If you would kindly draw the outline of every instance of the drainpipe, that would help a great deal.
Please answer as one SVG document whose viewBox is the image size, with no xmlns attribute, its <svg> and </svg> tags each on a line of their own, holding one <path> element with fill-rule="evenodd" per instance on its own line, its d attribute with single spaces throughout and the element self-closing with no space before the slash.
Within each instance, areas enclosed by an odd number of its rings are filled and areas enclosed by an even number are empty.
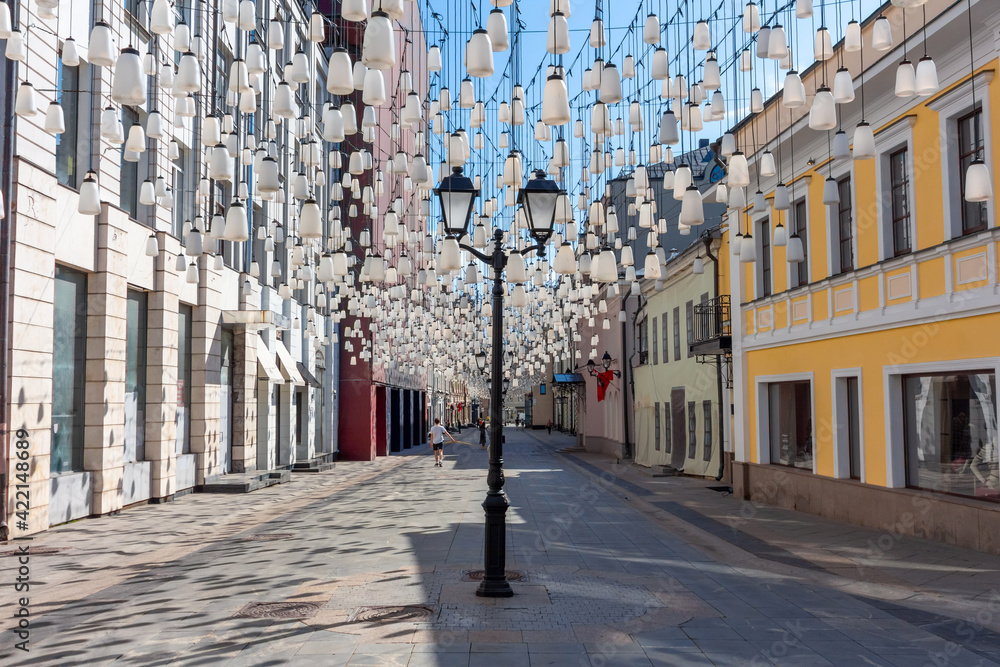
<svg viewBox="0 0 1000 667">
<path fill-rule="evenodd" d="M 12 263 L 11 259 L 13 222 L 14 147 L 15 131 L 13 107 L 17 66 L 15 61 L 6 60 L 4 78 L 6 86 L 3 103 L 4 124 L 3 129 L 3 164 L 8 167 L 3 175 L 4 206 L 3 219 L 0 223 L 0 328 L 0 407 L 0 445 L 4 458 L 4 467 L 2 497 L 0 501 L 0 541 L 8 540 L 10 531 L 7 522 L 7 507 L 11 473 L 10 464 L 10 395 L 11 386 L 10 371 L 10 344 L 12 329 L 10 325 L 10 301 L 12 297 Z M 13 27 L 17 28 L 20 3 L 11 3 Z"/>
<path fill-rule="evenodd" d="M 724 475 L 725 460 L 723 448 L 724 438 L 724 414 L 723 407 L 724 397 L 722 384 L 723 380 L 722 364 L 724 363 L 721 357 L 716 365 L 717 373 L 717 400 L 719 408 L 718 433 L 720 448 L 720 464 L 718 473 L 716 477 L 716 481 L 721 480 Z M 719 298 L 720 282 L 720 275 L 718 258 L 712 254 L 712 236 L 708 235 L 703 239 L 706 256 L 712 260 L 714 269 L 714 294 L 715 298 Z"/>
<path fill-rule="evenodd" d="M 627 372 L 629 364 L 622 362 L 621 367 L 623 392 L 622 401 L 624 449 L 624 455 L 626 459 L 633 459 L 629 436 L 629 420 L 628 397 Z M 624 358 L 624 354 L 626 342 L 626 322 L 624 319 L 621 323 L 622 358 Z M 622 299 L 622 310 L 624 310 L 626 300 Z"/>
</svg>

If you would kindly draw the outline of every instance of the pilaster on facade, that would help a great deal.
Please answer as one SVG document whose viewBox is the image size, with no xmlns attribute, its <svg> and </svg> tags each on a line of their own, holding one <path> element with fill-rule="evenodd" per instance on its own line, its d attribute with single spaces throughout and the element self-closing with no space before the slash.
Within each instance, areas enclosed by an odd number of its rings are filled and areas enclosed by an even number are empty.
<svg viewBox="0 0 1000 667">
<path fill-rule="evenodd" d="M 193 310 L 191 365 L 191 451 L 196 455 L 196 484 L 202 485 L 207 477 L 224 473 L 221 446 L 221 332 L 221 288 L 222 276 L 210 266 L 210 257 L 204 256 L 199 259 L 201 265 L 199 273 L 198 304 Z"/>
<path fill-rule="evenodd" d="M 155 288 L 149 295 L 147 321 L 147 366 L 146 387 L 147 405 L 145 439 L 146 458 L 152 463 L 151 498 L 155 500 L 168 500 L 178 491 L 176 486 L 178 362 L 178 298 L 181 276 L 172 269 L 181 246 L 176 238 L 160 231 L 157 235 L 162 250 L 156 261 L 154 281 Z"/>
<path fill-rule="evenodd" d="M 87 277 L 87 341 L 85 394 L 86 398 L 83 469 L 92 473 L 92 493 L 91 514 L 104 514 L 121 509 L 124 453 L 127 305 L 127 230 L 122 223 L 122 213 L 114 209 L 106 209 L 97 224 L 97 271 Z"/>
</svg>

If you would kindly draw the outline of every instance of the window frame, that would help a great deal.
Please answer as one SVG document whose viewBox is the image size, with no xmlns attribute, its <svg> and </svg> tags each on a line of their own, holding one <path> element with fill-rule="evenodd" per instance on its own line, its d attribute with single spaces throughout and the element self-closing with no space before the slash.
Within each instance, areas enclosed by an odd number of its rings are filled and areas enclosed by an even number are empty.
<svg viewBox="0 0 1000 667">
<path fill-rule="evenodd" d="M 693 311 L 694 305 L 694 300 L 688 300 L 685 305 L 686 312 L 687 354 L 687 358 L 693 358 L 694 354 L 691 349 L 691 346 L 694 340 L 694 334 L 693 327 L 694 315 Z"/>
<path fill-rule="evenodd" d="M 678 361 L 681 360 L 681 347 L 680 324 L 680 307 L 675 307 L 673 310 L 673 327 L 674 349 L 674 361 Z"/>
<path fill-rule="evenodd" d="M 864 417 L 864 391 L 861 367 L 832 369 L 831 378 L 832 413 L 834 419 L 833 438 L 833 477 L 840 479 L 856 479 L 863 483 L 866 483 L 865 458 Z M 860 469 L 857 476 L 852 475 L 850 431 L 850 396 L 848 382 L 853 379 L 857 382 L 858 406 Z"/>
<path fill-rule="evenodd" d="M 888 193 L 890 214 L 888 218 L 890 225 L 888 232 L 890 236 L 893 257 L 898 257 L 913 252 L 913 246 L 911 219 L 911 212 L 912 208 L 909 194 L 910 182 L 909 158 L 910 154 L 908 147 L 904 146 L 888 154 L 889 189 Z M 905 247 L 897 243 L 900 228 L 905 238 Z M 903 200 L 902 211 L 897 210 L 898 194 Z M 897 180 L 896 165 L 900 165 L 901 178 Z M 902 160 L 896 160 L 901 156 Z"/>
<path fill-rule="evenodd" d="M 712 400 L 702 400 L 703 423 L 703 461 L 710 461 L 712 456 L 713 437 L 712 418 Z"/>
<path fill-rule="evenodd" d="M 856 269 L 855 252 L 856 222 L 854 212 L 854 187 L 852 175 L 848 174 L 836 179 L 838 194 L 838 203 L 836 207 L 836 228 L 835 226 L 837 249 L 837 274 L 845 273 Z M 847 245 L 849 263 L 846 263 L 844 258 L 845 244 Z M 845 186 L 849 190 L 845 203 L 844 190 Z M 848 233 L 845 238 L 845 225 Z"/>
<path fill-rule="evenodd" d="M 803 262 L 789 263 L 789 270 L 788 285 L 792 288 L 806 286 L 811 282 L 810 278 L 809 227 L 809 203 L 808 196 L 804 196 L 793 201 L 792 206 L 786 218 L 789 222 L 788 227 L 788 235 L 796 234 L 800 237 L 803 248 Z M 804 213 L 803 220 L 799 220 L 799 209 L 800 205 Z M 801 276 L 805 272 L 805 277 Z"/>
<path fill-rule="evenodd" d="M 696 459 L 697 449 L 697 401 L 689 400 L 687 403 L 688 440 L 687 459 Z"/>
<path fill-rule="evenodd" d="M 757 246 L 757 256 L 758 260 L 755 264 L 755 298 L 765 298 L 773 295 L 774 291 L 771 222 L 771 215 L 766 216 L 754 222 L 755 232 L 755 242 Z"/>
<path fill-rule="evenodd" d="M 670 359 L 669 342 L 669 311 L 664 311 L 661 316 L 661 327 L 662 349 L 662 355 L 663 363 L 669 363 Z"/>
<path fill-rule="evenodd" d="M 978 157 L 983 156 L 986 149 L 985 130 L 983 121 L 984 115 L 981 103 L 964 114 L 956 118 L 955 122 L 957 142 L 956 155 L 958 159 L 958 167 L 957 176 L 959 185 L 958 189 L 959 199 L 958 205 L 959 213 L 959 236 L 966 236 L 985 231 L 990 228 L 990 220 L 988 202 L 967 202 L 964 198 L 966 171 L 969 165 Z M 969 119 L 973 120 L 974 139 L 978 140 L 975 149 L 969 152 L 963 152 L 964 145 L 963 126 Z M 967 216 L 970 206 L 974 208 L 977 206 L 982 213 L 980 219 L 981 224 L 974 226 L 967 226 Z"/>
<path fill-rule="evenodd" d="M 756 404 L 757 411 L 755 446 L 757 450 L 757 460 L 762 464 L 772 464 L 784 468 L 789 466 L 771 460 L 770 423 L 770 401 L 769 386 L 776 383 L 808 381 L 810 386 L 810 408 L 812 419 L 811 437 L 813 444 L 813 467 L 812 471 L 815 475 L 817 471 L 816 440 L 816 391 L 815 374 L 810 372 L 770 375 L 759 375 L 754 378 L 757 399 Z M 797 467 L 797 469 L 808 470 L 804 468 Z"/>
<path fill-rule="evenodd" d="M 654 316 L 647 318 L 651 323 L 650 340 L 649 348 L 652 358 L 652 365 L 659 365 L 659 347 L 656 343 L 658 336 L 658 317 Z"/>
</svg>

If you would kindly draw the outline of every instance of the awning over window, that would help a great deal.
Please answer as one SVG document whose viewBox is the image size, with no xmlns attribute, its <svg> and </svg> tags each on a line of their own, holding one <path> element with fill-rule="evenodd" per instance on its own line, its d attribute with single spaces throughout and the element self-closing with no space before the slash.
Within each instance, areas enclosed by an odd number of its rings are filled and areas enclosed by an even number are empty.
<svg viewBox="0 0 1000 667">
<path fill-rule="evenodd" d="M 269 381 L 276 384 L 283 384 L 285 381 L 275 362 L 274 356 L 268 348 L 264 340 L 258 335 L 256 339 L 258 370 L 258 377 Z"/>
<path fill-rule="evenodd" d="M 296 362 L 297 369 L 308 385 L 317 388 L 322 388 L 322 383 L 308 369 L 302 362 Z"/>
<path fill-rule="evenodd" d="M 299 386 L 303 386 L 307 383 L 300 374 L 293 359 L 287 349 L 282 342 L 276 340 L 274 347 L 280 371 L 285 380 Z"/>
</svg>

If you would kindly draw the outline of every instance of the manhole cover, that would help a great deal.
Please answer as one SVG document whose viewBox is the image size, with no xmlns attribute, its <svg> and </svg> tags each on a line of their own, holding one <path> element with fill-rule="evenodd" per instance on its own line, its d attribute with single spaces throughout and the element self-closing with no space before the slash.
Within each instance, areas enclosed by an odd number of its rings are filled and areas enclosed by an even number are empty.
<svg viewBox="0 0 1000 667">
<path fill-rule="evenodd" d="M 484 570 L 476 570 L 474 571 L 467 571 L 463 572 L 463 579 L 467 581 L 483 581 L 485 574 Z M 509 581 L 521 581 L 527 579 L 523 573 L 515 571 L 506 571 L 506 579 Z"/>
<path fill-rule="evenodd" d="M 232 618 L 262 618 L 295 619 L 308 618 L 316 614 L 319 609 L 319 605 L 307 602 L 254 602 L 248 604 L 235 614 Z"/>
<path fill-rule="evenodd" d="M 26 553 L 19 550 L 13 550 L 0 552 L 0 556 L 11 556 L 26 555 L 30 556 L 49 555 L 60 553 L 64 551 L 64 548 L 50 547 L 37 547 L 31 546 Z"/>
<path fill-rule="evenodd" d="M 383 624 L 420 621 L 433 615 L 434 611 L 430 607 L 411 605 L 402 606 L 374 606 L 358 608 L 351 619 L 351 622 L 360 623 L 370 623 Z"/>
<path fill-rule="evenodd" d="M 262 534 L 254 534 L 240 539 L 241 542 L 260 542 L 281 541 L 294 538 L 294 534 L 286 533 L 264 533 Z"/>
</svg>

